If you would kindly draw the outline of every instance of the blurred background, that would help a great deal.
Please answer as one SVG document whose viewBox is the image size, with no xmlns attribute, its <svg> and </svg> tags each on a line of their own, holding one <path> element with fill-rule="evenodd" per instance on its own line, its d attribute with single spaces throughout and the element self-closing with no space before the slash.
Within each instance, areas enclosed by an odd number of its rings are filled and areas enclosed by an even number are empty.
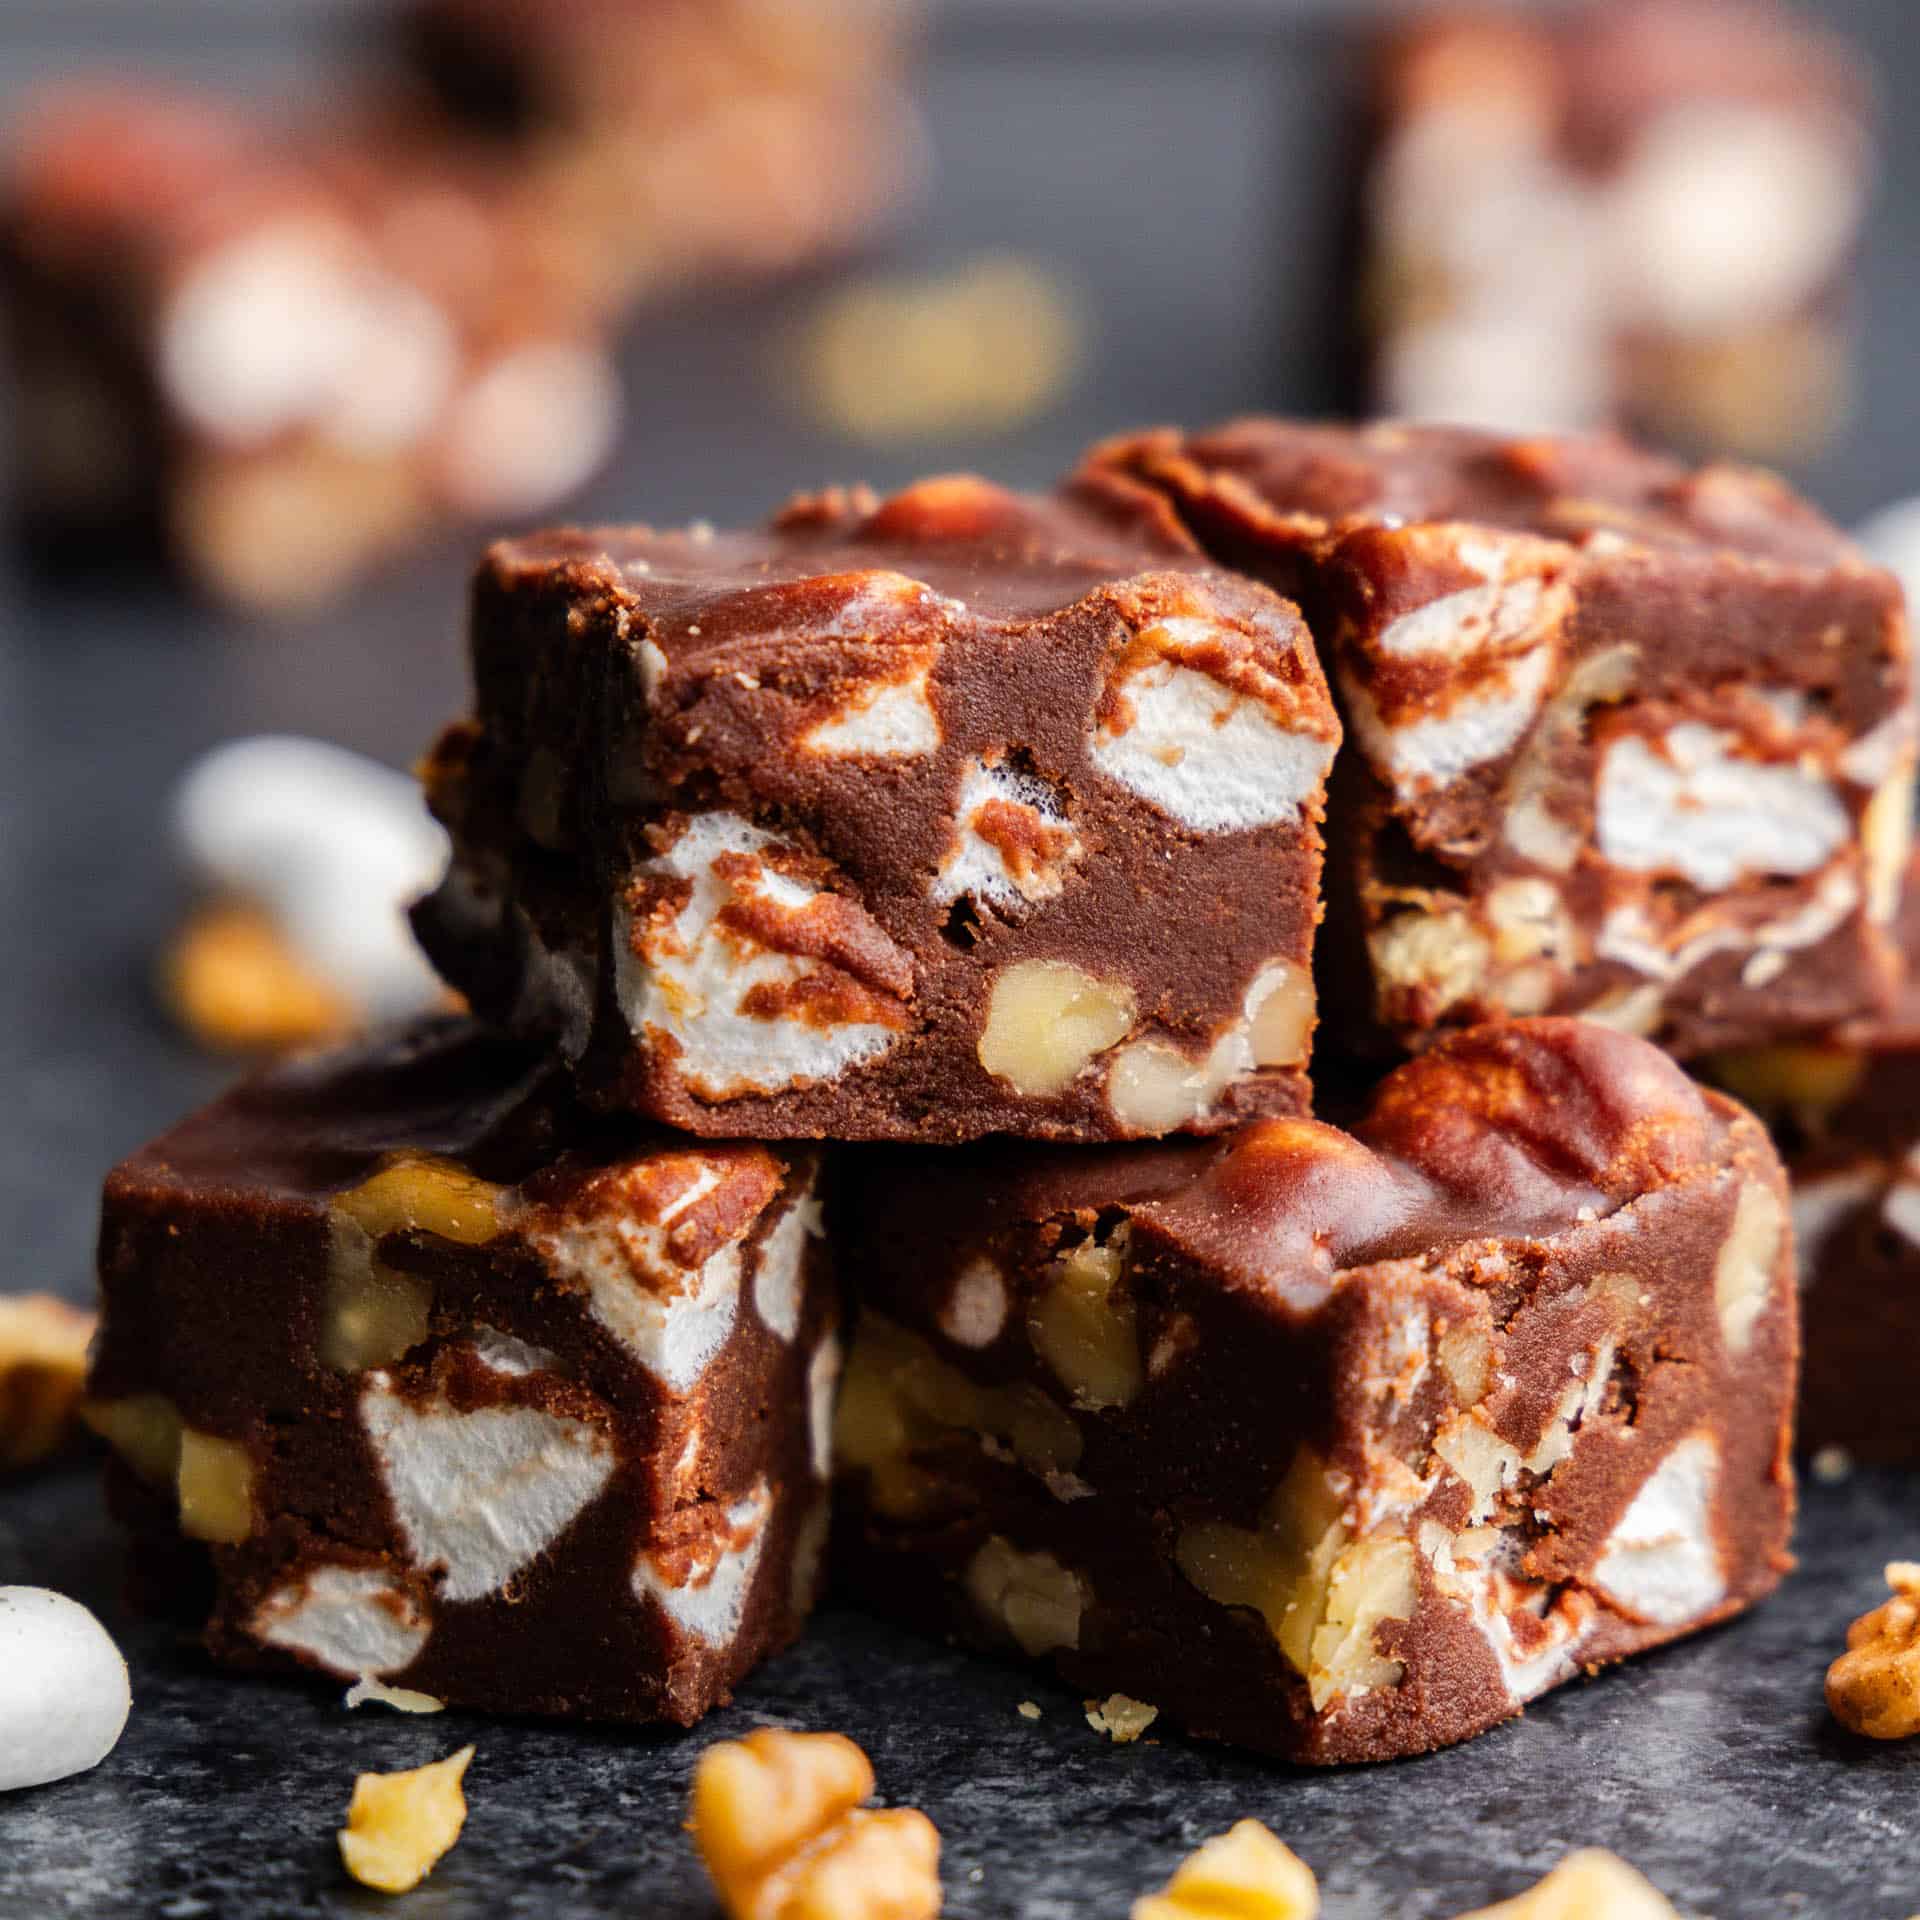
<svg viewBox="0 0 1920 1920">
<path fill-rule="evenodd" d="M 1689 448 L 1767 457 L 1849 525 L 1920 488 L 1920 130 L 1905 126 L 1906 81 L 1920 82 L 1911 0 L 1827 0 L 1789 10 L 1625 4 L 1537 17 L 1277 0 L 833 0 L 674 6 L 662 0 L 12 0 L 0 16 L 0 277 L 12 357 L 0 414 L 13 534 L 0 554 L 0 1083 L 0 1222 L 35 1285 L 86 1295 L 96 1182 L 106 1166 L 232 1074 L 236 1054 L 434 991 L 407 963 L 390 904 L 371 952 L 355 941 L 355 878 L 393 894 L 436 855 L 406 786 L 354 761 L 275 747 L 201 763 L 221 742 L 268 733 L 325 741 L 402 770 L 464 701 L 463 582 L 483 533 L 542 519 L 758 519 L 794 490 L 963 468 L 1043 486 L 1106 432 L 1262 409 L 1318 415 L 1377 404 L 1521 423 L 1621 418 Z"/>
</svg>

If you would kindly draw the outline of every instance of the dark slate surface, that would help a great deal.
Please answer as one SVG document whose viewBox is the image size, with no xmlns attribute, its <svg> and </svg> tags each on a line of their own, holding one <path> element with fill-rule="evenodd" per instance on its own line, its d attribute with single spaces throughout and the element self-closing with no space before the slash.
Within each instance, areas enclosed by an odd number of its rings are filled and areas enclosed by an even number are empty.
<svg viewBox="0 0 1920 1920">
<path fill-rule="evenodd" d="M 1776 1599 L 1742 1622 L 1549 1697 L 1519 1721 L 1445 1754 L 1363 1770 L 1302 1772 L 1170 1737 L 1115 1749 L 1086 1726 L 1080 1701 L 1052 1683 L 838 1610 L 690 1736 L 343 1709 L 341 1687 L 229 1679 L 117 1607 L 118 1560 L 90 1478 L 80 1469 L 0 1496 L 0 1579 L 51 1582 L 96 1606 L 133 1658 L 135 1711 L 123 1743 L 95 1773 L 0 1802 L 0 1914 L 41 1918 L 351 1915 L 386 1909 L 343 1877 L 332 1841 L 356 1770 L 410 1767 L 476 1741 L 464 1837 L 400 1913 L 440 1920 L 620 1916 L 688 1920 L 713 1912 L 681 1819 L 693 1757 L 706 1742 L 759 1725 L 844 1729 L 870 1751 L 886 1797 L 922 1806 L 942 1830 L 948 1915 L 1032 1920 L 1117 1920 L 1198 1841 L 1246 1815 L 1265 1819 L 1318 1871 L 1328 1920 L 1441 1920 L 1526 1885 L 1577 1844 L 1605 1844 L 1634 1860 L 1697 1920 L 1902 1920 L 1920 1907 L 1914 1828 L 1920 1753 L 1855 1740 L 1826 1716 L 1820 1678 L 1850 1619 L 1877 1600 L 1880 1563 L 1914 1520 L 1912 1483 L 1869 1474 L 1809 1493 L 1798 1545 L 1806 1567 Z"/>
<path fill-rule="evenodd" d="M 0 1801 L 0 1916 L 282 1916 L 386 1910 L 340 1877 L 331 1840 L 356 1768 L 410 1765 L 477 1738 L 468 1836 L 401 1913 L 682 1916 L 708 1912 L 678 1823 L 691 1756 L 705 1739 L 762 1721 L 843 1727 L 870 1746 L 889 1794 L 924 1805 L 943 1828 L 952 1914 L 1117 1917 L 1195 1841 L 1246 1813 L 1267 1818 L 1321 1873 L 1331 1920 L 1442 1917 L 1524 1885 L 1574 1844 L 1608 1843 L 1638 1861 L 1700 1920 L 1903 1920 L 1920 1909 L 1920 1753 L 1866 1749 L 1825 1720 L 1818 1682 L 1850 1619 L 1875 1599 L 1881 1562 L 1920 1552 L 1920 1485 L 1887 1476 L 1809 1492 L 1801 1575 L 1754 1619 L 1546 1702 L 1518 1725 L 1429 1760 L 1323 1778 L 1177 1742 L 1110 1750 L 1057 1688 L 839 1613 L 691 1739 L 340 1711 L 337 1692 L 224 1680 L 116 1609 L 117 1559 L 89 1479 L 79 1472 L 0 1490 L 0 1580 L 54 1583 L 100 1607 L 135 1657 L 136 1715 L 124 1744 L 95 1775 Z M 944 164 L 931 207 L 880 252 L 884 261 L 943 267 L 993 245 L 1047 259 L 1079 290 L 1096 328 L 1089 370 L 1060 406 L 1010 440 L 865 451 L 806 427 L 780 381 L 779 342 L 827 285 L 819 279 L 652 318 L 632 340 L 633 433 L 583 514 L 661 519 L 756 515 L 788 488 L 973 464 L 1013 481 L 1044 481 L 1095 433 L 1157 416 L 1201 420 L 1257 403 L 1311 411 L 1330 402 L 1328 161 L 1345 72 L 1325 22 L 1274 30 L 1249 4 L 1129 5 L 1118 29 L 1089 1 L 1033 14 L 977 0 L 940 32 L 927 109 Z M 180 906 L 162 825 L 168 786 L 194 752 L 229 734 L 277 727 L 327 735 L 403 763 L 462 697 L 457 615 L 470 541 L 451 536 L 321 619 L 241 624 L 174 601 L 107 551 L 87 581 L 50 583 L 0 560 L 0 1274 L 0 1286 L 86 1294 L 95 1189 L 105 1167 L 222 1080 L 152 1009 L 151 959 Z M 1909 0 L 1835 0 L 1889 60 L 1893 173 L 1869 254 L 1868 408 L 1849 444 L 1807 479 L 1843 518 L 1920 487 L 1920 400 L 1911 319 L 1920 306 L 1920 128 L 1901 91 L 1920 92 Z M 135 54 L 193 77 L 321 84 L 288 32 L 293 0 L 199 0 L 190 8 L 24 0 L 0 16 L 0 105 L 49 65 Z"/>
</svg>

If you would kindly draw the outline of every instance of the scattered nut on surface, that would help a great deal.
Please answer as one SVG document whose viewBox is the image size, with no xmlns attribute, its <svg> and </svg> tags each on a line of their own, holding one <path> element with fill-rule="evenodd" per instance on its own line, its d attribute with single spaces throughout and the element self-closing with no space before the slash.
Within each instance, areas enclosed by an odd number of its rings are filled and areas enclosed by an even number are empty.
<svg viewBox="0 0 1920 1920">
<path fill-rule="evenodd" d="M 161 984 L 165 1001 L 180 1023 L 200 1043 L 215 1050 L 233 1052 L 276 1052 L 344 1036 L 357 1024 L 350 1004 L 307 969 L 269 918 L 255 907 L 218 903 L 200 909 L 186 920 L 163 959 Z"/>
<path fill-rule="evenodd" d="M 1090 1727 L 1109 1738 L 1116 1744 L 1126 1744 L 1137 1740 L 1158 1717 L 1158 1708 L 1116 1691 L 1101 1702 L 1087 1701 L 1086 1719 Z"/>
<path fill-rule="evenodd" d="M 1896 1562 L 1888 1565 L 1884 1575 L 1893 1597 L 1855 1622 L 1847 1634 L 1847 1651 L 1831 1664 L 1826 1678 L 1826 1698 L 1833 1715 L 1854 1732 L 1879 1740 L 1898 1740 L 1920 1736 L 1920 1562 Z"/>
<path fill-rule="evenodd" d="M 871 1764 L 856 1743 L 839 1734 L 801 1734 L 761 1728 L 740 1741 L 721 1741 L 702 1754 L 695 1770 L 688 1824 L 730 1920 L 930 1920 L 940 1912 L 939 1834 L 924 1814 L 912 1809 L 868 1810 L 861 1806 L 876 1786 Z"/>
<path fill-rule="evenodd" d="M 1162 1893 L 1142 1897 L 1134 1902 L 1131 1920 L 1258 1920 L 1312 1920 L 1319 1910 L 1317 1884 L 1311 1869 L 1259 1822 L 1247 1819 L 1205 1843 L 1180 1865 Z"/>
<path fill-rule="evenodd" d="M 1037 1703 L 1030 1701 L 1021 1701 L 1018 1705 L 1016 1710 L 1022 1718 L 1031 1721 L 1038 1721 L 1041 1717 L 1041 1710 Z"/>
<path fill-rule="evenodd" d="M 348 1872 L 361 1883 L 381 1891 L 399 1893 L 415 1888 L 458 1839 L 468 1811 L 461 1783 L 476 1750 L 471 1744 L 435 1763 L 390 1774 L 358 1774 L 348 1812 L 348 1825 L 337 1834 L 341 1855 Z"/>
<path fill-rule="evenodd" d="M 21 1469 L 47 1458 L 59 1449 L 72 1430 L 84 1381 L 88 1345 L 97 1324 L 97 1317 L 46 1294 L 0 1297 L 0 1472 Z"/>
<path fill-rule="evenodd" d="M 1461 1916 L 1459 1920 L 1678 1920 L 1672 1905 L 1643 1876 L 1616 1856 L 1601 1849 L 1587 1849 L 1571 1854 L 1538 1884 L 1505 1902 Z"/>
<path fill-rule="evenodd" d="M 127 1666 L 110 1636 L 90 1611 L 67 1597 L 40 1587 L 0 1586 L 0 1791 L 43 1785 L 93 1768 L 114 1749 L 132 1706 Z"/>
<path fill-rule="evenodd" d="M 796 387 L 814 413 L 835 430 L 855 438 L 879 443 L 962 432 L 1005 432 L 1055 403 L 1072 380 L 1083 346 L 1084 326 L 1073 291 L 1046 265 L 1011 256 L 987 255 L 942 278 L 876 277 L 837 289 L 823 301 L 798 342 Z"/>
</svg>

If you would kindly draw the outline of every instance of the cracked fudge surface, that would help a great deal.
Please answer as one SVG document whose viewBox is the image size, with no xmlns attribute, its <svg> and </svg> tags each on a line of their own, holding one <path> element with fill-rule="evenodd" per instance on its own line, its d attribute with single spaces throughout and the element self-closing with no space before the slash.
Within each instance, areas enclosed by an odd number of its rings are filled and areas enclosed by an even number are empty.
<svg viewBox="0 0 1920 1920">
<path fill-rule="evenodd" d="M 798 1630 L 811 1603 L 825 1532 L 829 1409 L 840 1356 L 810 1152 L 696 1142 L 582 1116 L 523 1051 L 462 1021 L 435 1021 L 383 1042 L 290 1065 L 249 1082 L 123 1163 L 106 1183 L 100 1250 L 103 1321 L 89 1380 L 89 1418 L 115 1449 L 110 1486 L 159 1594 L 176 1605 L 194 1560 L 211 1563 L 210 1650 L 233 1665 L 304 1665 L 348 1682 L 368 1678 L 486 1709 L 691 1723 Z"/>
<path fill-rule="evenodd" d="M 1803 1295 L 1804 1359 L 1797 1436 L 1803 1451 L 1838 1445 L 1862 1460 L 1920 1464 L 1920 1406 L 1912 1390 L 1913 1357 L 1920 1348 L 1920 988 L 1911 978 L 1892 1016 L 1855 1025 L 1821 1042 L 1716 1056 L 1705 1064 L 1708 1075 L 1767 1117 L 1788 1167 Z M 1920 861 L 1909 867 L 1899 929 L 1906 954 L 1920 957 Z"/>
<path fill-rule="evenodd" d="M 1340 732 L 1299 614 L 1267 589 L 1207 564 L 1158 494 L 1098 475 L 1059 497 L 1022 498 L 970 477 L 926 481 L 882 503 L 861 491 L 801 499 L 756 533 L 557 532 L 494 546 L 478 574 L 471 618 L 477 714 L 445 735 L 427 772 L 431 800 L 456 841 L 449 880 L 415 914 L 436 964 L 487 1016 L 558 1042 L 590 1096 L 702 1134 L 950 1141 L 994 1132 L 1084 1140 L 1209 1130 L 1306 1105 L 1323 786 Z"/>
<path fill-rule="evenodd" d="M 863 1305 L 839 1406 L 836 1445 L 848 1589 L 982 1642 L 1046 1657 L 1084 1693 L 1125 1692 L 1190 1730 L 1310 1763 L 1381 1759 L 1445 1745 L 1490 1727 L 1571 1675 L 1727 1618 L 1770 1590 L 1785 1572 L 1793 1492 L 1787 1451 L 1798 1331 L 1784 1177 L 1762 1127 L 1644 1042 L 1579 1020 L 1527 1020 L 1456 1035 L 1386 1078 L 1354 1133 L 1297 1117 L 1258 1122 L 1225 1139 L 1063 1153 L 993 1146 L 941 1157 L 877 1150 L 848 1156 L 836 1204 L 842 1264 Z"/>
<path fill-rule="evenodd" d="M 1689 469 L 1610 437 L 1516 440 L 1447 427 L 1311 426 L 1249 418 L 1200 435 L 1152 431 L 1095 449 L 1094 470 L 1127 472 L 1161 488 L 1215 558 L 1264 577 L 1303 606 L 1332 678 L 1349 735 L 1329 800 L 1328 930 L 1320 951 L 1330 1030 L 1414 1048 L 1446 1030 L 1509 1014 L 1578 1013 L 1649 1036 L 1681 1056 L 1813 1032 L 1886 1008 L 1901 965 L 1889 933 L 1910 833 L 1913 751 L 1908 642 L 1900 587 L 1775 478 L 1730 466 Z"/>
</svg>

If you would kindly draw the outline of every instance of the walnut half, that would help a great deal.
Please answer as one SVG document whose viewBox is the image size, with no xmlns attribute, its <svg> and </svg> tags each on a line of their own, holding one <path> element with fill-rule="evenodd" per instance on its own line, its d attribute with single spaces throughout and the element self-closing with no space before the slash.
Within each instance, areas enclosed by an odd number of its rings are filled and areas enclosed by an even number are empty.
<svg viewBox="0 0 1920 1920">
<path fill-rule="evenodd" d="M 1847 1650 L 1829 1667 L 1825 1691 L 1830 1710 L 1848 1729 L 1872 1739 L 1895 1740 L 1920 1736 L 1920 1562 L 1889 1563 L 1884 1575 L 1894 1597 L 1856 1621 L 1848 1631 Z"/>
<path fill-rule="evenodd" d="M 1317 1884 L 1312 1871 L 1261 1823 L 1247 1818 L 1201 1846 L 1180 1865 L 1162 1893 L 1142 1897 L 1133 1904 L 1131 1920 L 1213 1920 L 1217 1916 L 1233 1916 L 1235 1920 L 1313 1920 L 1319 1911 Z"/>
<path fill-rule="evenodd" d="M 694 1838 L 730 1920 L 933 1920 L 941 1905 L 938 1832 L 924 1814 L 912 1809 L 867 1810 L 861 1805 L 874 1791 L 874 1773 L 865 1753 L 846 1736 L 760 1729 L 738 1741 L 719 1741 L 702 1755 L 695 1769 L 690 1812 Z"/>
<path fill-rule="evenodd" d="M 44 1293 L 21 1296 L 0 1296 L 0 1473 L 30 1466 L 58 1451 L 72 1429 L 84 1380 L 88 1347 L 97 1318 Z"/>
</svg>

